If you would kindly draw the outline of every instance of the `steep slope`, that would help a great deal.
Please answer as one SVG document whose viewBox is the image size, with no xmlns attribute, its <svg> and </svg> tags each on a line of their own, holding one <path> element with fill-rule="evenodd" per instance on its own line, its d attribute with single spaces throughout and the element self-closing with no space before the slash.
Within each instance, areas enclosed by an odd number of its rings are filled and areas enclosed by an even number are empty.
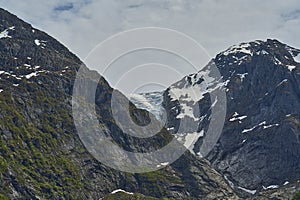
<svg viewBox="0 0 300 200">
<path fill-rule="evenodd" d="M 209 65 L 199 72 L 188 76 L 171 86 L 165 91 L 163 105 L 167 112 L 167 127 L 172 132 L 185 140 L 191 134 L 196 134 L 197 142 L 189 149 L 197 155 L 209 125 L 211 112 L 217 100 L 212 102 L 210 95 L 215 89 L 210 87 L 211 83 L 203 80 L 216 81 L 211 78 L 209 69 L 212 64 L 216 65 L 222 76 L 221 89 L 226 92 L 227 100 L 227 108 L 224 127 L 220 138 L 212 151 L 207 157 L 217 171 L 221 172 L 231 185 L 243 194 L 254 194 L 262 190 L 280 187 L 287 181 L 292 182 L 300 179 L 300 144 L 299 139 L 300 90 L 300 63 L 299 56 L 300 50 L 290 47 L 276 40 L 256 41 L 233 46 L 217 55 Z M 182 130 L 178 130 L 179 124 L 186 124 Z M 193 89 L 197 91 L 196 95 L 192 93 Z"/>
<path fill-rule="evenodd" d="M 180 199 L 236 199 L 237 197 L 220 174 L 213 170 L 205 160 L 198 160 L 188 152 L 170 166 L 154 172 L 139 174 L 132 174 L 119 172 L 103 165 L 91 156 L 80 140 L 74 125 L 72 115 L 72 91 L 76 73 L 82 62 L 66 48 L 45 33 L 35 29 L 30 25 L 4 10 L 0 9 L 0 110 L 0 198 L 19 199 L 99 199 L 117 189 L 123 189 L 127 191 L 158 198 L 166 197 Z M 103 127 L 114 141 L 125 149 L 136 151 L 145 151 L 153 146 L 157 148 L 168 142 L 172 136 L 164 128 L 150 143 L 146 140 L 138 140 L 122 132 L 113 119 L 110 103 L 113 90 L 103 78 L 98 83 L 96 95 L 96 109 L 99 121 Z M 131 111 L 138 121 L 142 123 L 149 121 L 149 113 L 138 109 L 131 105 Z"/>
</svg>

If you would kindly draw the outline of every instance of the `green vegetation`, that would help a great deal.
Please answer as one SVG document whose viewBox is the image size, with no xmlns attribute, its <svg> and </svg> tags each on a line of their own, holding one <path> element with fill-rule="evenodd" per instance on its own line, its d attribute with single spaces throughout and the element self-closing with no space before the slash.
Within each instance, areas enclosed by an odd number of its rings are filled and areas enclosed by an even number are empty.
<svg viewBox="0 0 300 200">
<path fill-rule="evenodd" d="M 0 127 L 5 133 L 5 137 L 1 137 L 0 142 L 0 178 L 4 173 L 8 174 L 8 170 L 14 174 L 16 181 L 21 186 L 30 187 L 36 191 L 40 191 L 36 195 L 47 199 L 57 197 L 62 197 L 70 199 L 78 198 L 78 191 L 81 190 L 84 183 L 81 179 L 80 175 L 73 158 L 62 148 L 64 142 L 69 140 L 69 136 L 64 126 L 68 127 L 72 126 L 72 119 L 66 108 L 59 106 L 62 99 L 49 97 L 46 93 L 41 91 L 30 97 L 34 102 L 28 101 L 27 105 L 34 105 L 39 108 L 51 108 L 53 112 L 43 111 L 40 118 L 31 121 L 26 117 L 25 109 L 18 105 L 13 96 L 8 92 L 0 97 L 0 109 L 2 113 L 0 116 Z M 8 184 L 0 186 L 0 193 L 8 194 L 12 192 Z M 0 195 L 0 199 L 8 199 L 4 196 Z M 61 98 L 65 97 L 61 94 Z"/>
<path fill-rule="evenodd" d="M 166 198 L 156 198 L 148 196 L 143 196 L 145 195 L 135 193 L 135 194 L 131 195 L 133 194 L 128 194 L 121 192 L 119 192 L 115 194 L 110 194 L 103 198 L 105 199 L 102 200 L 174 200 L 176 199 Z"/>
<path fill-rule="evenodd" d="M 8 200 L 10 199 L 2 194 L 0 194 L 0 200 Z"/>
<path fill-rule="evenodd" d="M 300 200 L 300 191 L 296 192 L 292 199 L 293 200 Z"/>
</svg>

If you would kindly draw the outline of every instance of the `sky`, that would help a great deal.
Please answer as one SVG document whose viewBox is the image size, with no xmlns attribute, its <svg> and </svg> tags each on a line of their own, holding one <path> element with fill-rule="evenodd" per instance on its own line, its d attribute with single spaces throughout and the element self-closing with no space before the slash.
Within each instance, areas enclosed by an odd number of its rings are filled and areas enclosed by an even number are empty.
<svg viewBox="0 0 300 200">
<path fill-rule="evenodd" d="M 300 0 L 289 0 L 285 1 L 279 0 L 160 0 L 50 0 L 0 0 L 0 6 L 15 14 L 35 27 L 41 29 L 57 39 L 84 61 L 90 53 L 96 46 L 107 38 L 117 33 L 135 28 L 148 27 L 162 27 L 177 30 L 195 39 L 206 51 L 202 54 L 207 54 L 205 62 L 220 52 L 235 44 L 258 39 L 263 40 L 270 38 L 275 38 L 292 46 L 300 48 Z M 119 60 L 105 73 L 102 68 L 98 71 L 115 87 L 126 93 L 131 93 L 144 87 L 144 91 L 162 89 L 181 78 L 185 75 L 196 71 L 202 67 L 194 68 L 170 55 L 155 51 L 144 51 L 131 55 L 130 59 Z M 154 83 L 158 86 L 141 85 L 146 76 L 148 82 Z M 146 64 L 160 62 L 164 60 L 163 65 L 153 64 Z M 135 66 L 142 66 L 135 71 Z M 131 60 L 140 60 L 134 62 Z"/>
</svg>

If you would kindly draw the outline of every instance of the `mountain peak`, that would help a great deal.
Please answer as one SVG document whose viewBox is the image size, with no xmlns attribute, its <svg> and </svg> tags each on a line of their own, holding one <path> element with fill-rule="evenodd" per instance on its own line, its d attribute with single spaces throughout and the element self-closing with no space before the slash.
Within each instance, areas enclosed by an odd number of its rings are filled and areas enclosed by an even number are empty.
<svg viewBox="0 0 300 200">
<path fill-rule="evenodd" d="M 215 59 L 216 63 L 221 67 L 239 66 L 248 63 L 256 57 L 263 56 L 269 59 L 277 65 L 281 66 L 285 66 L 288 70 L 292 71 L 294 69 L 299 65 L 300 61 L 300 50 L 286 45 L 275 39 L 267 39 L 266 41 L 258 40 L 247 42 L 241 43 L 237 45 L 232 46 L 218 54 Z"/>
</svg>

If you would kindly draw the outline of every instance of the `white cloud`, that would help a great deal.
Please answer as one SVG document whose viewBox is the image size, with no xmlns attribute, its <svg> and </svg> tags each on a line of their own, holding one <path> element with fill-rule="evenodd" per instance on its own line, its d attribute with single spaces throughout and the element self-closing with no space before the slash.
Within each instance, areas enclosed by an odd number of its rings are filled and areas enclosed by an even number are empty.
<svg viewBox="0 0 300 200">
<path fill-rule="evenodd" d="M 155 26 L 171 28 L 182 32 L 192 37 L 205 47 L 210 54 L 212 56 L 232 45 L 240 42 L 258 39 L 276 38 L 292 46 L 300 47 L 300 1 L 296 0 L 283 1 L 281 0 L 229 0 L 225 1 L 219 0 L 153 0 L 152 1 L 140 0 L 125 1 L 121 0 L 53 0 L 49 1 L 31 0 L 22 1 L 18 0 L 0 0 L 0 5 L 23 19 L 32 23 L 35 27 L 40 28 L 55 37 L 83 59 L 90 51 L 94 47 L 99 43 L 111 35 L 127 29 L 146 26 Z"/>
</svg>

